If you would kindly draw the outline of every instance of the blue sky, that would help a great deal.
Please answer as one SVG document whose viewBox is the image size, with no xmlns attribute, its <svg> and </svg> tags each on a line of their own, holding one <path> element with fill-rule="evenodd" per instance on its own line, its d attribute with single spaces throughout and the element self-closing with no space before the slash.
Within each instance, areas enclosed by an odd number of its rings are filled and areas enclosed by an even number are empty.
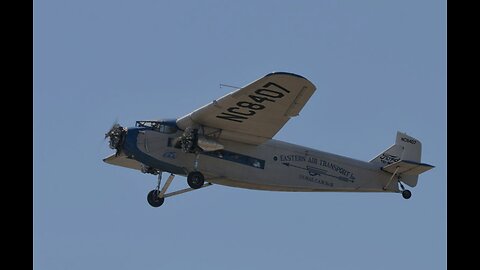
<svg viewBox="0 0 480 270">
<path fill-rule="evenodd" d="M 446 4 L 441 1 L 138 1 L 105 0 L 65 1 L 45 0 L 34 2 L 34 265 L 36 269 L 142 269 L 155 267 L 165 269 L 379 269 L 446 269 Z M 422 161 L 437 167 L 421 176 L 410 200 L 405 200 L 397 193 L 294 193 L 255 191 L 216 186 L 168 199 L 161 208 L 151 208 L 146 201 L 146 195 L 156 184 L 156 177 L 103 163 L 101 159 L 112 153 L 103 139 L 104 134 L 116 119 L 123 125 L 132 126 L 136 120 L 179 117 L 233 90 L 219 87 L 220 83 L 242 86 L 273 71 L 294 72 L 306 77 L 317 86 L 317 90 L 298 117 L 289 121 L 274 138 L 362 160 L 369 160 L 394 143 L 397 130 L 405 132 L 423 142 Z M 177 176 L 171 188 L 186 187 L 186 178 Z"/>
</svg>

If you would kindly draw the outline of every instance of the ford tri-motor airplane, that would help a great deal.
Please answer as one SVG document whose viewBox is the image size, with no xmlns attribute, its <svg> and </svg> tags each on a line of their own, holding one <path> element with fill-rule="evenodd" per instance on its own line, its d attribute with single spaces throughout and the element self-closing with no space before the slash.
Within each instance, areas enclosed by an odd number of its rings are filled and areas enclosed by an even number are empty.
<svg viewBox="0 0 480 270">
<path fill-rule="evenodd" d="M 332 191 L 355 192 L 390 192 L 401 193 L 405 199 L 411 198 L 411 192 L 403 187 L 403 183 L 411 187 L 416 186 L 419 174 L 434 167 L 421 162 L 421 141 L 397 131 L 395 144 L 368 162 L 358 160 L 276 140 L 271 139 L 291 117 L 297 116 L 317 88 L 310 81 L 299 75 L 283 72 L 273 72 L 204 106 L 176 120 L 145 121 L 137 121 L 135 127 L 127 128 L 115 124 L 106 135 L 109 139 L 110 148 L 116 149 L 116 153 L 103 160 L 107 163 L 137 170 L 159 176 L 157 187 L 147 194 L 147 202 L 154 207 L 162 206 L 165 198 L 215 184 L 251 189 L 277 191 Z M 187 176 L 187 182 L 190 187 L 177 191 L 166 193 L 175 175 Z M 170 176 L 161 188 L 161 172 L 169 172 Z"/>
</svg>

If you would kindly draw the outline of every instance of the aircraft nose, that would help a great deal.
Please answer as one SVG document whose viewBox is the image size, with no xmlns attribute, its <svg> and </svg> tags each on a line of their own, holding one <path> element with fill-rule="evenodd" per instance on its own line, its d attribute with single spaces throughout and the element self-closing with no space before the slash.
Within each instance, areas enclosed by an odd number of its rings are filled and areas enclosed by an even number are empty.
<svg viewBox="0 0 480 270">
<path fill-rule="evenodd" d="M 112 126 L 112 128 L 105 134 L 105 138 L 109 138 L 109 146 L 111 149 L 115 149 L 117 150 L 116 154 L 117 156 L 120 152 L 125 139 L 125 136 L 127 132 L 127 129 L 121 126 L 121 125 L 117 123 Z"/>
</svg>

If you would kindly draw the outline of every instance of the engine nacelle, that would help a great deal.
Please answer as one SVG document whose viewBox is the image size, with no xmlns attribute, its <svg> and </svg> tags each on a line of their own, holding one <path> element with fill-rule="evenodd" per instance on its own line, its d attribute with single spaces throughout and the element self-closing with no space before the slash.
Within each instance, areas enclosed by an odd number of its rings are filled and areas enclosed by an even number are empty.
<svg viewBox="0 0 480 270">
<path fill-rule="evenodd" d="M 214 139 L 209 138 L 202 135 L 200 135 L 197 142 L 198 146 L 204 151 L 208 152 L 213 151 L 224 149 L 224 146 L 218 142 Z"/>
<path fill-rule="evenodd" d="M 176 147 L 181 148 L 183 152 L 188 153 L 194 153 L 199 150 L 208 152 L 220 150 L 224 148 L 224 146 L 214 139 L 198 134 L 198 129 L 191 128 L 187 128 L 178 141 Z"/>
</svg>

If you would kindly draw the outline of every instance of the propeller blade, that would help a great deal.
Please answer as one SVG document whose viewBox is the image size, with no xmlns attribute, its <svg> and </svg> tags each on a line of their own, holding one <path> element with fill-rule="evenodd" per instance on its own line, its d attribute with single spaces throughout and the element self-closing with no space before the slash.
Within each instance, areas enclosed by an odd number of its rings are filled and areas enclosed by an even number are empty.
<svg viewBox="0 0 480 270">
<path fill-rule="evenodd" d="M 112 131 L 120 126 L 118 122 L 118 118 L 117 116 L 115 120 L 112 124 L 110 128 L 107 133 L 105 133 L 104 141 L 108 138 Z"/>
</svg>

